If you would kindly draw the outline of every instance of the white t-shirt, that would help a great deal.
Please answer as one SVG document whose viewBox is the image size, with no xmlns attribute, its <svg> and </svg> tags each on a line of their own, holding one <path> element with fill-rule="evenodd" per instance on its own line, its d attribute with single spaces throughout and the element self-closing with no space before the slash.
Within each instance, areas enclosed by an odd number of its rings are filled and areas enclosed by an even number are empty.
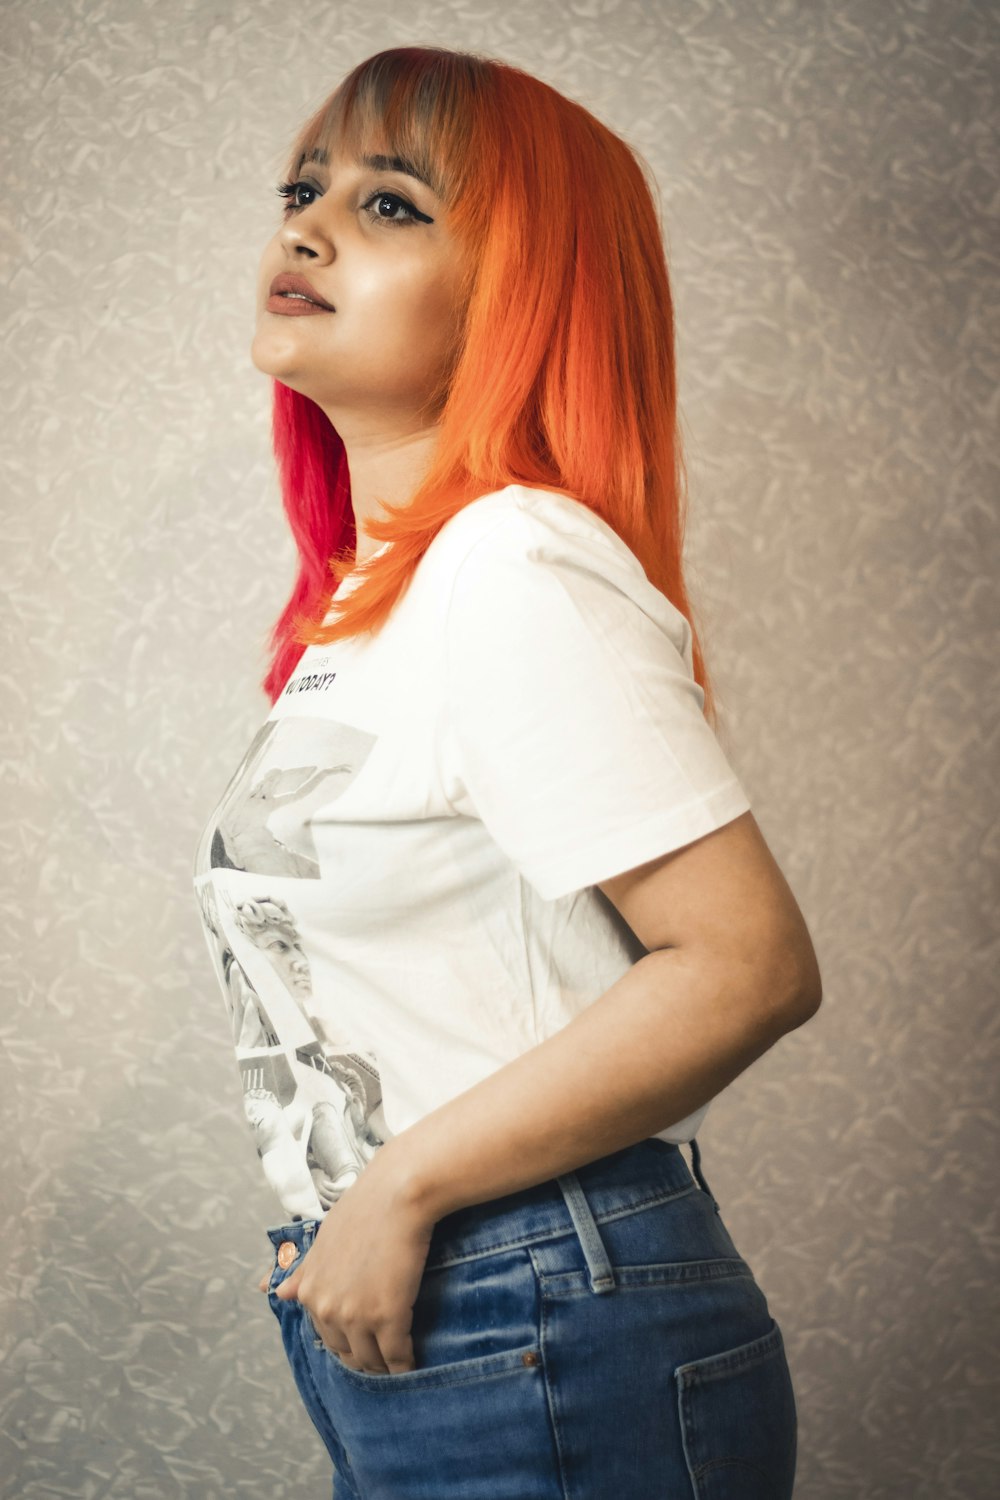
<svg viewBox="0 0 1000 1500">
<path fill-rule="evenodd" d="M 381 632 L 306 649 L 223 794 L 200 840 L 193 873 L 208 944 L 230 1016 L 245 1107 L 265 1173 L 289 1218 L 323 1216 L 384 1141 L 558 1031 L 605 991 L 646 951 L 595 883 L 691 842 L 748 810 L 750 803 L 701 711 L 704 695 L 692 676 L 690 627 L 682 614 L 649 582 L 636 556 L 604 521 L 570 496 L 513 485 L 473 501 L 441 528 Z M 691 1140 L 708 1105 L 659 1132 L 665 1141 Z"/>
</svg>

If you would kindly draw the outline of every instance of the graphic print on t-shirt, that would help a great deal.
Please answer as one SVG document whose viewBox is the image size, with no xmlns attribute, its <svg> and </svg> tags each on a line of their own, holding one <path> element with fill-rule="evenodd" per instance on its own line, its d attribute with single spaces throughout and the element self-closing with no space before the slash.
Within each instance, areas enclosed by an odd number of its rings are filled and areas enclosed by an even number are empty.
<svg viewBox="0 0 1000 1500">
<path fill-rule="evenodd" d="M 313 973 L 302 931 L 307 882 L 318 882 L 322 874 L 310 823 L 317 810 L 336 801 L 360 772 L 375 743 L 375 735 L 326 719 L 289 717 L 265 722 L 258 731 L 202 835 L 195 867 L 195 882 L 206 940 L 226 1003 L 243 1088 L 244 1108 L 267 1179 L 291 1218 L 321 1216 L 355 1180 L 387 1136 L 377 1059 L 348 1035 L 333 1034 L 314 1006 Z M 336 996 L 325 995 L 324 1016 L 336 1014 Z"/>
</svg>

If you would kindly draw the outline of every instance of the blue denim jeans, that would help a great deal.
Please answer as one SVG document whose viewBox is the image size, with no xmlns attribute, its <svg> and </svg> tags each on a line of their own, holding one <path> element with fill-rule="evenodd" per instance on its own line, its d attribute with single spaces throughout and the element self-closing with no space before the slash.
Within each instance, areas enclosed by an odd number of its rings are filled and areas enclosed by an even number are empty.
<svg viewBox="0 0 1000 1500">
<path fill-rule="evenodd" d="M 273 1295 L 312 1244 L 319 1222 L 298 1221 L 266 1230 L 276 1253 L 268 1294 L 298 1391 L 334 1463 L 333 1500 L 676 1500 L 789 1500 L 796 1462 L 797 1410 L 781 1333 L 748 1263 L 738 1254 L 703 1174 L 697 1142 L 690 1142 L 694 1175 L 679 1147 L 652 1137 L 545 1183 L 446 1215 L 435 1226 L 410 1328 L 416 1368 L 400 1373 L 370 1373 L 347 1367 L 321 1343 L 303 1305 Z"/>
</svg>

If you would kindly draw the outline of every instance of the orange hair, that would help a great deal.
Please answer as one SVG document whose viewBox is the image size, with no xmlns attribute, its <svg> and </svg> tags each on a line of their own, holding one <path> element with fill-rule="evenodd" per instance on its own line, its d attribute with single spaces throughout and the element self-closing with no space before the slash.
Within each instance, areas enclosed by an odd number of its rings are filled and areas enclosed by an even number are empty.
<svg viewBox="0 0 1000 1500">
<path fill-rule="evenodd" d="M 599 515 L 638 557 L 649 579 L 691 623 L 694 674 L 705 695 L 704 715 L 714 726 L 717 710 L 682 572 L 686 482 L 677 415 L 673 304 L 659 220 L 643 164 L 634 149 L 580 105 L 519 68 L 476 54 L 409 45 L 383 51 L 358 64 L 300 130 L 289 156 L 289 177 L 314 147 L 385 151 L 413 159 L 447 202 L 450 226 L 467 254 L 462 327 L 452 359 L 424 414 L 440 426 L 430 467 L 405 506 L 382 505 L 389 519 L 365 521 L 374 541 L 394 543 L 378 557 L 355 567 L 356 534 L 344 446 L 328 418 L 310 398 L 274 381 L 273 436 L 285 509 L 301 556 L 292 597 L 272 632 L 273 661 L 262 686 L 274 702 L 307 643 L 323 644 L 382 627 L 437 531 L 470 501 L 514 483 L 567 494 Z M 342 579 L 353 570 L 362 576 L 326 624 L 322 623 Z"/>
</svg>

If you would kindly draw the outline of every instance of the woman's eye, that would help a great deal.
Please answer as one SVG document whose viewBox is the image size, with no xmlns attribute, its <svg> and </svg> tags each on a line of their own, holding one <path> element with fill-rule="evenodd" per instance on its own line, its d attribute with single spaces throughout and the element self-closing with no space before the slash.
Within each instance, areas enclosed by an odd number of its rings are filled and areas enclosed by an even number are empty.
<svg viewBox="0 0 1000 1500">
<path fill-rule="evenodd" d="M 372 195 L 364 206 L 365 210 L 372 218 L 384 223 L 401 223 L 414 222 L 419 218 L 426 220 L 426 216 L 420 215 L 413 205 L 398 195 L 385 190 L 381 190 Z M 371 208 L 373 204 L 381 205 L 383 203 L 389 203 L 395 205 L 390 215 L 383 215 Z M 406 217 L 402 218 L 394 217 L 397 208 L 403 208 Z"/>
<path fill-rule="evenodd" d="M 288 200 L 284 211 L 286 215 L 302 207 L 310 205 L 301 203 L 298 198 L 299 191 L 314 193 L 319 191 L 310 184 L 300 180 L 280 183 L 276 190 L 279 195 Z"/>
</svg>

